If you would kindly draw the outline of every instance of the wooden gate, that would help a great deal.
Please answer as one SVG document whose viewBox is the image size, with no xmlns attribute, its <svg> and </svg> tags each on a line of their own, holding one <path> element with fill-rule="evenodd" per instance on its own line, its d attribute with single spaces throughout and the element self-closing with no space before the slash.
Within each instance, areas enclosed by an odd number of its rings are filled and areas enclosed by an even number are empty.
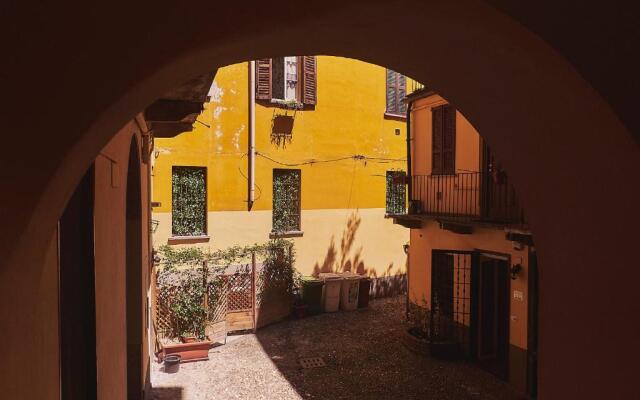
<svg viewBox="0 0 640 400">
<path fill-rule="evenodd" d="M 255 326 L 256 305 L 255 262 L 251 265 L 244 267 L 232 274 L 226 275 L 223 278 L 225 282 L 224 286 L 227 292 L 225 298 L 227 304 L 226 315 L 226 321 L 227 331 L 253 330 Z"/>
</svg>

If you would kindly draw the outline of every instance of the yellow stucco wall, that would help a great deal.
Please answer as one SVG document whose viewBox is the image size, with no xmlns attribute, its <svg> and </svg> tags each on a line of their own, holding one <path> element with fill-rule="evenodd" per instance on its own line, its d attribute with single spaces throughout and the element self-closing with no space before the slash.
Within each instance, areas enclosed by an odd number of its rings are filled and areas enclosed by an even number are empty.
<svg viewBox="0 0 640 400">
<path fill-rule="evenodd" d="M 372 277 L 387 277 L 405 273 L 406 267 L 406 257 L 401 246 L 409 241 L 408 229 L 393 224 L 392 220 L 384 218 L 384 208 L 355 210 L 345 209 L 324 209 L 303 211 L 301 224 L 304 230 L 304 236 L 289 239 L 295 242 L 296 254 L 296 268 L 304 275 L 310 275 L 319 272 L 354 270 Z M 271 228 L 271 211 L 247 211 L 232 212 L 218 211 L 209 213 L 208 220 L 211 237 L 209 242 L 197 245 L 219 249 L 238 244 L 262 243 L 268 239 Z M 154 236 L 156 243 L 165 244 L 171 235 L 171 213 L 158 213 L 154 217 L 159 223 Z"/>
<path fill-rule="evenodd" d="M 240 63 L 219 69 L 210 93 L 211 99 L 198 119 L 209 127 L 196 122 L 194 131 L 171 139 L 156 139 L 153 175 L 153 200 L 162 204 L 154 209 L 154 217 L 159 223 L 153 240 L 156 246 L 165 244 L 171 233 L 171 166 L 207 166 L 208 212 L 208 233 L 211 238 L 205 245 L 218 248 L 233 244 L 245 244 L 268 241 L 271 228 L 272 189 L 272 169 L 277 168 L 296 168 L 302 171 L 301 198 L 303 238 L 295 238 L 298 250 L 298 266 L 305 273 L 311 273 L 316 263 L 322 266 L 333 239 L 338 247 L 350 214 L 357 214 L 361 223 L 354 248 L 366 261 L 366 269 L 376 276 L 384 275 L 390 264 L 404 272 L 405 257 L 401 246 L 409 240 L 408 231 L 384 219 L 386 170 L 406 170 L 406 123 L 402 120 L 386 118 L 384 114 L 386 101 L 385 93 L 386 75 L 385 68 L 346 58 L 319 56 L 317 60 L 317 103 L 314 109 L 298 110 L 295 115 L 292 140 L 283 147 L 272 144 L 270 134 L 273 115 L 284 113 L 284 109 L 257 103 L 256 108 L 256 174 L 256 199 L 251 212 L 247 213 L 248 123 L 248 63 Z M 277 163 L 295 164 L 311 160 L 330 160 L 361 155 L 374 159 L 354 159 L 289 167 Z"/>
</svg>

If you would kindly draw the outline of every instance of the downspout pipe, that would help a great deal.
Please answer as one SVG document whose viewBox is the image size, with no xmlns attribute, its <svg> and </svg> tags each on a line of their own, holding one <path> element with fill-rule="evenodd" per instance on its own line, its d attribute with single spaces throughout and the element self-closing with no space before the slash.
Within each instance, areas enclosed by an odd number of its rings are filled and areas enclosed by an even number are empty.
<svg viewBox="0 0 640 400">
<path fill-rule="evenodd" d="M 410 211 L 410 207 L 412 195 L 412 175 L 411 152 L 411 115 L 413 103 L 413 100 L 408 100 L 406 112 L 406 132 L 407 158 L 407 176 L 406 174 L 408 198 L 407 211 L 407 215 Z M 406 318 L 409 319 L 410 311 L 410 288 L 409 283 L 410 275 L 410 256 L 411 246 L 409 246 L 409 252 L 407 252 L 407 272 L 406 305 Z"/>
<path fill-rule="evenodd" d="M 411 148 L 411 113 L 414 100 L 408 100 L 406 112 L 406 135 L 407 157 L 407 186 L 408 198 L 407 211 L 409 211 L 412 195 L 412 171 Z"/>
<path fill-rule="evenodd" d="M 249 118 L 248 125 L 248 152 L 247 156 L 248 164 L 248 190 L 247 207 L 248 211 L 251 211 L 255 198 L 255 86 L 255 61 L 249 61 L 249 78 L 248 103 L 249 107 L 248 114 Z"/>
</svg>

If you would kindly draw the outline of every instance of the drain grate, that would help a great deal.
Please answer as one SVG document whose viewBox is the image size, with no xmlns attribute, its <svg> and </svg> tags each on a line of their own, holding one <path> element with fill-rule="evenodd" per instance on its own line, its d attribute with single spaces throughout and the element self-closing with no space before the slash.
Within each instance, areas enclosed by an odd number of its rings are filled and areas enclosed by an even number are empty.
<svg viewBox="0 0 640 400">
<path fill-rule="evenodd" d="M 300 358 L 299 361 L 302 368 L 307 369 L 313 368 L 324 367 L 327 365 L 321 357 L 308 357 L 306 358 Z"/>
</svg>

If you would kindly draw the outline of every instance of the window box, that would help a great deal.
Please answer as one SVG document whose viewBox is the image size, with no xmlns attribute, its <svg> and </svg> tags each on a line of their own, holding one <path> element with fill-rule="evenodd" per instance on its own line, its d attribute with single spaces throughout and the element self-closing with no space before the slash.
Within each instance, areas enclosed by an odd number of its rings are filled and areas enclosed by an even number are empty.
<svg viewBox="0 0 640 400">
<path fill-rule="evenodd" d="M 275 98 L 270 100 L 270 104 L 284 108 L 296 110 L 301 110 L 304 108 L 304 104 L 296 101 L 288 101 L 280 99 L 275 99 Z"/>
</svg>

